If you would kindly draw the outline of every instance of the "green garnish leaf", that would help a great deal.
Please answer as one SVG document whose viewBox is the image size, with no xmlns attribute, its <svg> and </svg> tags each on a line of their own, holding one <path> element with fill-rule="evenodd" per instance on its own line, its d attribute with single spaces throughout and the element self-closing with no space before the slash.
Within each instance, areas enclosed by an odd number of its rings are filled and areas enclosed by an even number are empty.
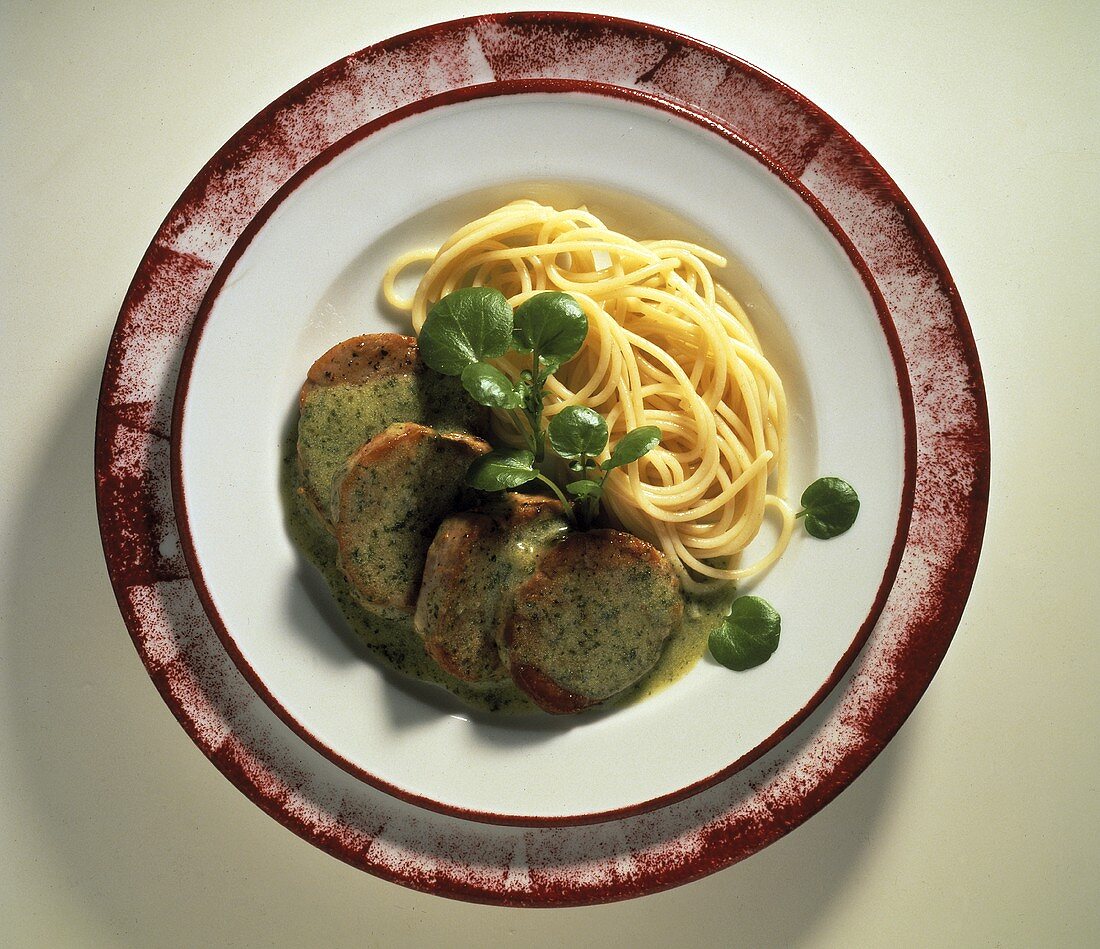
<svg viewBox="0 0 1100 949">
<path fill-rule="evenodd" d="M 533 468 L 534 456 L 531 451 L 515 449 L 497 449 L 475 460 L 468 469 L 466 475 L 466 484 L 480 490 L 490 492 L 501 491 L 517 487 L 538 477 L 539 473 Z"/>
<path fill-rule="evenodd" d="M 852 486 L 837 477 L 822 477 L 809 486 L 801 497 L 802 510 L 796 516 L 805 518 L 805 526 L 808 533 L 819 539 L 829 539 L 845 532 L 851 527 L 856 519 L 860 505 L 859 498 Z"/>
<path fill-rule="evenodd" d="M 588 479 L 583 479 L 568 483 L 566 486 L 566 491 L 579 498 L 585 498 L 592 497 L 599 498 L 602 494 L 602 486 L 599 482 Z"/>
<path fill-rule="evenodd" d="M 711 654 L 721 665 L 736 671 L 744 671 L 768 661 L 779 645 L 781 621 L 779 613 L 765 599 L 747 594 L 734 600 L 730 614 L 710 635 L 708 643 Z"/>
<path fill-rule="evenodd" d="M 602 468 L 607 471 L 629 464 L 641 458 L 659 444 L 661 436 L 660 429 L 656 426 L 642 426 L 628 432 L 616 444 L 608 460 L 602 464 Z"/>
<path fill-rule="evenodd" d="M 585 456 L 594 457 L 604 450 L 608 441 L 608 430 L 605 420 L 591 408 L 584 406 L 567 406 L 550 420 L 547 430 L 550 442 L 556 452 L 564 459 L 577 459 Z"/>
<path fill-rule="evenodd" d="M 512 344 L 513 314 L 507 300 L 500 291 L 486 287 L 472 287 L 456 290 L 440 299 L 430 310 L 418 338 L 419 349 L 426 365 L 447 376 L 459 376 L 467 366 L 482 360 L 502 356 Z"/>
<path fill-rule="evenodd" d="M 556 368 L 576 355 L 584 341 L 588 331 L 587 317 L 577 301 L 570 294 L 554 291 L 546 291 L 534 295 L 515 310 L 513 340 L 516 348 L 523 352 L 537 351 L 540 357 Z"/>
<path fill-rule="evenodd" d="M 479 362 L 475 362 L 465 367 L 461 374 L 462 385 L 474 401 L 481 405 L 493 408 L 508 409 L 515 409 L 523 406 L 523 398 L 505 374 L 490 364 Z"/>
</svg>

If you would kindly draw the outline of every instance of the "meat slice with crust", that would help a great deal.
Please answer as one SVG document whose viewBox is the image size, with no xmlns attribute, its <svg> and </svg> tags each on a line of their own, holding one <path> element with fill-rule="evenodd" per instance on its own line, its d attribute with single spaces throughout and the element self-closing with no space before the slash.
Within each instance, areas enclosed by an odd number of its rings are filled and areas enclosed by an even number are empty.
<svg viewBox="0 0 1100 949">
<path fill-rule="evenodd" d="M 564 536 L 569 527 L 561 503 L 550 498 L 507 492 L 481 508 L 449 516 L 441 525 L 429 549 L 413 623 L 428 652 L 444 670 L 465 681 L 479 682 L 508 676 L 499 649 L 512 606 L 515 589 L 535 571 L 539 556 Z"/>
<path fill-rule="evenodd" d="M 464 485 L 464 476 L 471 461 L 490 450 L 489 444 L 473 436 L 438 432 L 425 426 L 407 422 L 392 425 L 361 447 L 350 459 L 335 496 L 337 516 L 334 525 L 340 566 L 361 604 L 385 615 L 408 617 L 414 609 L 429 546 L 443 518 L 466 503 L 476 503 L 477 496 Z"/>
<path fill-rule="evenodd" d="M 336 479 L 341 476 L 351 454 L 394 422 L 415 422 L 445 432 L 477 433 L 484 429 L 486 412 L 467 397 L 459 380 L 434 373 L 421 361 L 414 338 L 391 333 L 361 335 L 337 344 L 314 362 L 300 391 L 297 448 L 301 494 L 322 523 L 331 528 L 335 513 L 331 505 Z"/>
<path fill-rule="evenodd" d="M 299 397 L 300 407 L 304 407 L 308 398 L 316 389 L 338 385 L 362 385 L 380 377 L 417 372 L 419 364 L 418 348 L 415 338 L 392 333 L 359 335 L 336 344 L 313 363 L 301 388 Z"/>
<path fill-rule="evenodd" d="M 670 635 L 680 627 L 684 611 L 679 582 L 669 562 L 655 547 L 635 536 L 618 531 L 601 529 L 571 535 L 540 558 L 538 569 L 516 592 L 513 611 L 504 631 L 512 680 L 539 706 L 550 713 L 573 713 L 607 700 L 634 684 L 655 666 Z"/>
</svg>

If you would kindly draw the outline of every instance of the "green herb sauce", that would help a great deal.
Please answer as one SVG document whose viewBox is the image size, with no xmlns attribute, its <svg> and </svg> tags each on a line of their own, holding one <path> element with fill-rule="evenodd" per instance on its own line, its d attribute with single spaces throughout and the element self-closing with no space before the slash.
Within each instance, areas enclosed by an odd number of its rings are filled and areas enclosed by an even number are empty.
<svg viewBox="0 0 1100 949">
<path fill-rule="evenodd" d="M 441 377 L 433 373 L 398 373 L 356 385 L 344 384 L 313 388 L 302 407 L 298 433 L 305 486 L 321 507 L 331 507 L 331 494 L 336 477 L 344 471 L 349 457 L 365 442 L 396 422 L 411 421 L 430 426 L 442 432 L 468 432 L 478 430 L 483 411 L 469 402 L 457 380 Z"/>
<path fill-rule="evenodd" d="M 326 580 L 334 598 L 351 629 L 371 655 L 388 668 L 420 680 L 442 686 L 474 709 L 510 714 L 537 712 L 533 703 L 509 681 L 476 684 L 464 682 L 443 671 L 426 653 L 413 627 L 411 619 L 395 619 L 374 614 L 357 602 L 337 563 L 335 542 L 301 497 L 295 438 L 293 434 L 284 447 L 281 486 L 286 522 L 291 539 Z M 659 692 L 688 673 L 705 652 L 709 635 L 728 612 L 733 596 L 732 588 L 724 588 L 705 597 L 685 597 L 684 623 L 666 644 L 658 664 L 635 685 L 601 707 L 632 704 Z"/>
</svg>

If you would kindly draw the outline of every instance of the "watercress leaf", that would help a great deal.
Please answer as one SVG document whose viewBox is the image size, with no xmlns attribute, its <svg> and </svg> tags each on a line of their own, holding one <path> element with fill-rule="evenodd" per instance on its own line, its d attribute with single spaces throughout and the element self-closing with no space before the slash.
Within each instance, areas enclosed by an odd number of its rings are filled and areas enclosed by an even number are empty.
<svg viewBox="0 0 1100 949">
<path fill-rule="evenodd" d="M 710 634 L 708 643 L 711 654 L 720 664 L 736 671 L 744 671 L 759 665 L 768 660 L 779 646 L 781 622 L 779 614 L 769 602 L 757 596 L 745 595 L 734 600 L 729 616 Z"/>
<path fill-rule="evenodd" d="M 517 347 L 526 352 L 537 351 L 548 364 L 553 363 L 554 368 L 574 357 L 583 343 L 588 331 L 587 317 L 577 301 L 569 294 L 556 291 L 546 291 L 534 295 L 517 308 L 514 315 L 514 338 Z"/>
<path fill-rule="evenodd" d="M 461 373 L 461 381 L 467 392 L 478 404 L 494 408 L 509 409 L 519 408 L 522 404 L 522 397 L 505 374 L 490 364 L 477 362 L 467 366 Z"/>
<path fill-rule="evenodd" d="M 602 485 L 598 482 L 588 479 L 583 479 L 568 483 L 566 486 L 566 491 L 579 498 L 585 498 L 592 497 L 599 498 L 602 494 Z"/>
<path fill-rule="evenodd" d="M 853 525 L 861 505 L 855 490 L 846 482 L 836 477 L 824 477 L 817 480 L 806 489 L 801 498 L 803 509 L 798 516 L 804 516 L 806 531 L 818 539 L 828 539 L 844 533 Z"/>
<path fill-rule="evenodd" d="M 446 295 L 431 308 L 418 337 L 419 350 L 426 364 L 443 375 L 458 376 L 467 366 L 484 359 L 501 357 L 508 349 L 512 341 L 513 320 L 512 311 L 504 295 L 497 290 L 486 287 L 473 287 L 456 290 Z"/>
<path fill-rule="evenodd" d="M 517 487 L 539 476 L 533 466 L 534 456 L 531 451 L 516 449 L 497 449 L 475 460 L 466 471 L 466 484 L 477 489 L 490 492 L 501 491 Z"/>
<path fill-rule="evenodd" d="M 604 418 L 588 406 L 567 406 L 552 418 L 547 429 L 550 442 L 556 452 L 562 457 L 568 459 L 575 459 L 586 455 L 592 457 L 597 455 L 606 447 L 608 439 L 608 429 Z"/>
<path fill-rule="evenodd" d="M 608 459 L 601 465 L 604 470 L 608 470 L 626 465 L 641 458 L 659 444 L 661 437 L 660 429 L 656 426 L 641 426 L 628 432 L 617 442 Z"/>
</svg>

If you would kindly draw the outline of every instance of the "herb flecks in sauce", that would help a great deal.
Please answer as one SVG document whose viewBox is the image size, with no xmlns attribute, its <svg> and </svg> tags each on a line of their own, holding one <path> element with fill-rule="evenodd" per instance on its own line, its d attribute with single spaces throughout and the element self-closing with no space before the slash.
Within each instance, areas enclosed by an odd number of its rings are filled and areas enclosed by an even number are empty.
<svg viewBox="0 0 1100 949">
<path fill-rule="evenodd" d="M 307 559 L 324 577 L 340 610 L 354 634 L 368 652 L 384 666 L 419 680 L 444 687 L 472 708 L 503 714 L 520 714 L 538 711 L 533 703 L 507 679 L 482 685 L 464 682 L 443 671 L 425 651 L 422 642 L 413 629 L 411 619 L 392 619 L 371 613 L 359 604 L 337 564 L 336 544 L 331 534 L 321 525 L 301 497 L 295 438 L 292 434 L 284 447 L 281 490 L 290 538 Z M 640 701 L 676 682 L 693 668 L 706 650 L 708 634 L 727 612 L 731 597 L 730 588 L 722 587 L 704 597 L 685 597 L 684 624 L 666 643 L 657 665 L 632 687 L 600 707 L 605 709 Z M 514 555 L 522 562 L 531 556 L 531 550 L 517 550 Z"/>
<path fill-rule="evenodd" d="M 427 552 L 438 525 L 451 511 L 477 501 L 461 480 L 472 459 L 490 450 L 488 444 L 470 435 L 444 434 L 416 423 L 396 423 L 364 445 L 351 459 L 339 489 L 333 528 L 340 550 L 340 566 L 365 605 L 372 610 L 412 612 L 421 583 Z"/>
<path fill-rule="evenodd" d="M 568 522 L 553 499 L 506 492 L 475 509 L 451 514 L 440 526 L 429 549 L 413 622 L 419 635 L 423 638 L 427 652 L 447 671 L 466 681 L 477 682 L 509 676 L 504 632 L 512 611 L 513 597 L 509 595 L 535 572 L 540 554 L 556 545 L 568 532 Z"/>
<path fill-rule="evenodd" d="M 610 529 L 573 533 L 542 556 L 536 574 L 515 592 L 515 609 L 507 634 L 513 675 L 545 699 L 552 711 L 570 711 L 606 700 L 637 682 L 658 661 L 668 636 L 680 627 L 683 610 L 678 581 L 666 559 L 650 545 L 631 535 Z"/>
<path fill-rule="evenodd" d="M 395 422 L 413 421 L 430 426 L 442 432 L 475 432 L 480 420 L 478 408 L 470 404 L 456 380 L 421 371 L 388 375 L 364 383 L 321 386 L 312 389 L 303 403 L 298 428 L 298 451 L 304 483 L 311 496 L 326 508 L 330 507 L 334 483 L 344 471 L 349 457 L 367 441 Z"/>
</svg>

